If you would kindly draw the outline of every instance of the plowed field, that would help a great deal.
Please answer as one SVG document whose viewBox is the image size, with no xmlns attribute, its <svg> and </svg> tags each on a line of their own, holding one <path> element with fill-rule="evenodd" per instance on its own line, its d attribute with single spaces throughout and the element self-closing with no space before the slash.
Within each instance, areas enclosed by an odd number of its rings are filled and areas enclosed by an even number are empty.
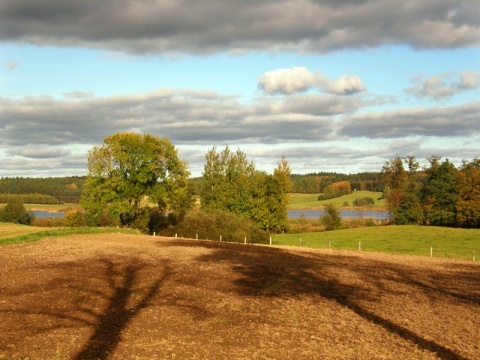
<svg viewBox="0 0 480 360">
<path fill-rule="evenodd" d="M 260 246 L 142 236 L 113 235 L 86 235 L 44 240 L 35 243 L 0 247 L 0 359 L 394 359 L 480 359 L 480 265 L 473 262 L 351 252 Z"/>
</svg>

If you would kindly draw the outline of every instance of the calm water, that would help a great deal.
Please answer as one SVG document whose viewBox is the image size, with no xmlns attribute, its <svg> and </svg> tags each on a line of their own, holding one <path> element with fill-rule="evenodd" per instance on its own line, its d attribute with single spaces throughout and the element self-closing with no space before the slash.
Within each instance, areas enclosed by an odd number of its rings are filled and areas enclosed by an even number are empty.
<svg viewBox="0 0 480 360">
<path fill-rule="evenodd" d="M 36 211 L 38 210 L 34 211 L 33 212 L 36 218 L 63 218 L 65 217 L 65 213 L 63 212 L 56 212 L 40 211 Z"/>
<path fill-rule="evenodd" d="M 382 219 L 388 219 L 388 212 L 382 211 L 367 211 L 345 210 L 339 210 L 340 216 L 343 218 L 372 218 L 381 220 Z M 325 212 L 322 210 L 288 210 L 288 217 L 292 219 L 299 219 L 302 213 L 306 218 L 312 219 L 313 218 L 318 219 Z"/>
<path fill-rule="evenodd" d="M 382 211 L 366 211 L 344 210 L 339 210 L 341 218 L 361 218 L 388 219 L 388 212 Z M 302 213 L 307 218 L 313 218 L 318 219 L 325 212 L 322 210 L 288 210 L 288 217 L 292 219 L 299 219 Z M 65 218 L 65 212 L 34 211 L 35 217 L 38 218 Z"/>
</svg>

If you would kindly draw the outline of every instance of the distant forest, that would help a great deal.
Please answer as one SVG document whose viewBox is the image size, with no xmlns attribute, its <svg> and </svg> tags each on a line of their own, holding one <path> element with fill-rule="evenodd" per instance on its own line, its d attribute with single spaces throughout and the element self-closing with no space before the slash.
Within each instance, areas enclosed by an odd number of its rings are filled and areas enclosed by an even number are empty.
<svg viewBox="0 0 480 360">
<path fill-rule="evenodd" d="M 74 177 L 37 178 L 23 178 L 19 177 L 11 178 L 0 178 L 0 203 L 4 203 L 8 202 L 8 197 L 12 195 L 22 195 L 24 203 L 39 203 L 44 204 L 67 203 L 78 203 L 83 190 L 83 185 L 85 181 L 86 177 Z"/>
<path fill-rule="evenodd" d="M 331 184 L 343 181 L 349 181 L 353 191 L 370 191 L 383 192 L 383 181 L 381 173 L 367 172 L 355 174 L 346 174 L 326 172 L 318 172 L 320 173 L 315 173 L 303 175 L 299 175 L 293 174 L 291 177 L 293 184 L 293 188 L 292 192 L 297 193 L 309 193 L 314 194 L 319 193 L 323 193 L 324 189 Z"/>
<path fill-rule="evenodd" d="M 16 195 L 22 195 L 24 203 L 57 204 L 55 203 L 79 203 L 86 177 L 75 177 L 29 178 L 16 177 L 4 178 L 0 178 L 0 203 L 4 203 L 8 202 L 9 197 Z M 322 193 L 325 188 L 330 185 L 342 181 L 350 181 L 353 190 L 383 191 L 383 187 L 382 178 L 380 173 L 364 173 L 345 175 L 347 174 L 321 172 L 303 175 L 293 174 L 291 177 L 293 185 L 293 192 L 298 193 Z M 195 191 L 200 194 L 202 183 L 202 177 L 190 179 L 194 185 Z"/>
</svg>

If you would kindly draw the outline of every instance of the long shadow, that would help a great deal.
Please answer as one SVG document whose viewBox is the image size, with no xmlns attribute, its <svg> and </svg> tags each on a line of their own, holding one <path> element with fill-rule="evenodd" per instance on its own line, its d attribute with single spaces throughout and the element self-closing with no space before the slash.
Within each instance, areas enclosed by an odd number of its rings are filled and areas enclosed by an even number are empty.
<svg viewBox="0 0 480 360">
<path fill-rule="evenodd" d="M 142 267 L 140 264 L 128 264 L 124 269 L 120 269 L 108 260 L 104 260 L 107 265 L 106 274 L 105 274 L 113 293 L 109 299 L 104 313 L 98 316 L 96 325 L 93 333 L 82 350 L 73 358 L 77 360 L 90 359 L 106 359 L 110 356 L 121 341 L 121 333 L 140 311 L 148 306 L 153 298 L 158 292 L 162 284 L 171 275 L 168 269 L 159 277 L 150 286 L 139 302 L 133 305 L 129 306 L 129 302 L 132 292 L 136 286 L 138 274 Z M 114 280 L 120 276 L 119 282 Z"/>
<path fill-rule="evenodd" d="M 24 332 L 37 335 L 59 329 L 87 327 L 93 329 L 92 334 L 83 347 L 72 359 L 78 360 L 87 359 L 106 359 L 113 354 L 122 339 L 122 332 L 141 311 L 151 305 L 152 301 L 172 272 L 169 260 L 162 260 L 162 267 L 155 267 L 152 273 L 151 266 L 138 259 L 126 258 L 114 262 L 109 259 L 104 258 L 85 261 L 63 263 L 54 267 L 37 268 L 36 271 L 43 274 L 54 274 L 50 282 L 16 288 L 1 293 L 3 299 L 21 298 L 27 294 L 39 299 L 35 304 L 28 303 L 22 308 L 19 304 L 13 308 L 0 309 L 0 314 L 20 316 L 48 319 L 56 319 L 55 321 L 29 322 L 24 325 Z M 140 273 L 145 270 L 156 275 L 145 285 Z M 3 344 L 0 336 L 0 350 Z M 52 304 L 47 300 L 52 297 Z M 131 296 L 136 293 L 142 296 Z"/>
<path fill-rule="evenodd" d="M 415 291 L 452 296 L 469 304 L 477 305 L 479 300 L 475 289 L 468 295 L 460 295 L 456 292 L 439 289 L 415 279 L 420 275 L 414 276 L 411 269 L 406 269 L 402 266 L 376 260 L 365 262 L 359 258 L 342 255 L 324 255 L 316 253 L 299 254 L 272 247 L 218 243 L 205 241 L 183 240 L 181 241 L 159 241 L 158 246 L 186 246 L 208 248 L 212 250 L 209 254 L 200 256 L 197 260 L 207 262 L 232 262 L 232 269 L 242 276 L 234 282 L 238 293 L 249 296 L 290 297 L 302 294 L 316 294 L 347 308 L 367 321 L 379 326 L 426 350 L 435 353 L 440 359 L 466 359 L 454 351 L 432 340 L 428 340 L 411 330 L 373 312 L 364 306 L 365 302 L 373 303 L 381 293 L 387 291 L 395 295 L 395 290 L 383 288 L 382 280 L 394 281 L 403 286 L 407 286 Z M 377 289 L 373 292 L 361 286 L 342 283 L 330 272 L 342 267 L 368 277 L 367 281 Z M 375 269 L 384 269 L 394 277 L 371 272 Z M 472 284 L 470 274 L 463 280 Z M 282 283 L 281 288 L 268 285 Z M 431 272 L 428 277 L 436 277 Z"/>
</svg>

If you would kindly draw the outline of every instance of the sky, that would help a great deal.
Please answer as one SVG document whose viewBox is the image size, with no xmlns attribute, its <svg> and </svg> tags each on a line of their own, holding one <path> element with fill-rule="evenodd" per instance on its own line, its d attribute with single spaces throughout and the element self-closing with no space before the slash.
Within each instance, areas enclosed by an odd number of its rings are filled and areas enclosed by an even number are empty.
<svg viewBox="0 0 480 360">
<path fill-rule="evenodd" d="M 21 0 L 3 0 L 0 4 L 0 177 L 47 177 L 87 175 L 87 152 L 115 132 L 132 131 L 166 137 L 174 144 L 193 176 L 202 175 L 206 152 L 216 146 L 219 151 L 225 146 L 244 151 L 257 169 L 272 173 L 284 154 L 294 174 L 323 172 L 354 173 L 380 170 L 385 162 L 397 156 L 414 156 L 423 166 L 432 155 L 448 159 L 457 165 L 480 156 L 480 0 L 163 0 Z"/>
</svg>

